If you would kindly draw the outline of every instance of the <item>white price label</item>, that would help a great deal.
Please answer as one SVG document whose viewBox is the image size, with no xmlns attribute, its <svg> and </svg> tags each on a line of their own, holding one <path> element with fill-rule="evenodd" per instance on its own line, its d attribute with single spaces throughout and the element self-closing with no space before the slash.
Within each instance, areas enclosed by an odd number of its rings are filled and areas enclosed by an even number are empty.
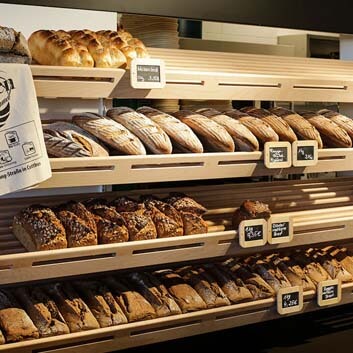
<svg viewBox="0 0 353 353">
<path fill-rule="evenodd" d="M 163 60 L 159 59 L 139 58 L 134 58 L 131 63 L 130 73 L 131 87 L 138 89 L 148 89 L 163 88 L 166 82 L 165 73 L 165 65 Z"/>
</svg>

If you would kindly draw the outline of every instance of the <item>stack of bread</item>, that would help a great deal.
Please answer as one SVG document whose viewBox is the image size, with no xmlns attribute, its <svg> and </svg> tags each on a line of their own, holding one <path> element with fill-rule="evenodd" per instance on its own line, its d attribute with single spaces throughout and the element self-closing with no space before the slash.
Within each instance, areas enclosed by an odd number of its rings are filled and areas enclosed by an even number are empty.
<svg viewBox="0 0 353 353">
<path fill-rule="evenodd" d="M 56 31 L 52 30 L 39 30 L 33 33 L 29 38 L 29 47 L 35 62 L 41 65 L 74 66 L 79 67 L 122 68 L 129 68 L 131 61 L 135 58 L 144 57 L 148 57 L 147 51 L 144 45 L 141 41 L 122 29 L 118 29 L 118 31 L 104 30 L 95 32 L 90 30 L 78 30 L 66 31 L 60 30 Z"/>
<path fill-rule="evenodd" d="M 8 63 L 31 64 L 31 54 L 26 40 L 22 33 L 16 31 L 12 28 L 4 27 L 0 26 L 0 63 Z"/>
<path fill-rule="evenodd" d="M 197 311 L 274 297 L 279 289 L 292 286 L 302 286 L 304 291 L 315 290 L 319 282 L 331 279 L 338 279 L 345 283 L 353 281 L 353 254 L 345 248 L 328 246 L 320 249 L 312 248 L 283 254 L 277 253 L 262 256 L 258 254 L 244 258 L 229 258 L 220 262 L 204 263 L 151 271 L 143 271 L 114 275 L 101 275 L 97 278 L 89 278 L 32 286 L 0 289 L 0 344 L 78 332 Z"/>
<path fill-rule="evenodd" d="M 208 227 L 202 216 L 207 211 L 204 207 L 186 195 L 178 193 L 173 193 L 163 200 L 151 195 L 142 197 L 137 201 L 127 197 L 120 197 L 110 202 L 103 199 L 93 199 L 82 203 L 71 201 L 56 207 L 48 207 L 40 205 L 33 205 L 21 210 L 13 219 L 13 233 L 28 251 L 61 249 L 69 247 L 76 247 L 141 240 L 207 233 Z"/>
<path fill-rule="evenodd" d="M 72 122 L 62 122 L 44 125 L 44 133 L 48 154 L 52 157 L 74 157 L 103 156 L 123 154 L 131 155 L 185 153 L 252 151 L 261 150 L 266 142 L 277 141 L 316 140 L 319 148 L 328 147 L 352 147 L 353 129 L 352 119 L 331 111 L 325 110 L 317 113 L 311 112 L 304 112 L 299 114 L 284 108 L 275 108 L 268 110 L 251 107 L 244 108 L 240 110 L 232 109 L 222 113 L 214 108 L 201 108 L 195 111 L 187 110 L 182 110 L 169 114 L 150 107 L 141 107 L 136 110 L 126 107 L 119 107 L 108 110 L 107 117 L 92 113 L 84 113 L 73 116 Z"/>
</svg>

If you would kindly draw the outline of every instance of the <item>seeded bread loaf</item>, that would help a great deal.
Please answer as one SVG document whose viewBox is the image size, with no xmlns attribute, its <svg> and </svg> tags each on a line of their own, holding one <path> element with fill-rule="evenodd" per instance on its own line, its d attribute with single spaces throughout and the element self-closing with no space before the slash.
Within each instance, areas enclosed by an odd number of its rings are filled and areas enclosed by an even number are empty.
<svg viewBox="0 0 353 353">
<path fill-rule="evenodd" d="M 267 219 L 271 216 L 271 212 L 268 205 L 261 202 L 260 201 L 246 200 L 241 205 L 233 214 L 233 226 L 236 230 L 238 228 L 240 223 L 244 220 L 258 219 L 261 218 Z"/>
</svg>

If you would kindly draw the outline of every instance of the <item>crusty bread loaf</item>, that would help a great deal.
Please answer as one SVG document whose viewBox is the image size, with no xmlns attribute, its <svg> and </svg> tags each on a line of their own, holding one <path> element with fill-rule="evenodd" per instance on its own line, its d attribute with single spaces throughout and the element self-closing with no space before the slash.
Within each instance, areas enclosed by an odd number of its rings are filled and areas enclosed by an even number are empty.
<svg viewBox="0 0 353 353">
<path fill-rule="evenodd" d="M 249 115 L 260 119 L 264 121 L 269 125 L 270 125 L 277 134 L 280 140 L 287 141 L 291 143 L 297 140 L 297 138 L 294 132 L 288 123 L 280 117 L 271 113 L 271 112 L 267 110 L 262 108 L 251 107 L 241 108 L 241 110 Z"/>
<path fill-rule="evenodd" d="M 31 54 L 28 47 L 28 43 L 22 33 L 16 31 L 12 28 L 9 28 L 0 26 L 0 62 L 9 63 L 16 63 L 31 64 Z"/>
<path fill-rule="evenodd" d="M 212 108 L 203 108 L 198 110 L 195 112 L 205 116 L 209 118 L 225 128 L 232 137 L 235 144 L 236 150 L 243 151 L 259 151 L 259 144 L 256 138 L 253 134 L 245 125 L 241 124 L 239 120 L 234 119 Z"/>
<path fill-rule="evenodd" d="M 209 151 L 220 152 L 233 152 L 235 148 L 234 142 L 232 138 L 225 128 L 214 121 L 200 114 L 195 113 L 191 111 L 186 110 L 183 110 L 173 113 L 173 115 L 191 128 L 199 138 L 202 142 L 204 147 L 206 147 Z"/>
<path fill-rule="evenodd" d="M 0 52 L 11 52 L 12 49 L 15 44 L 16 38 L 16 31 L 12 28 L 11 28 L 0 26 Z"/>
<path fill-rule="evenodd" d="M 236 230 L 238 228 L 240 223 L 244 220 L 258 219 L 261 218 L 267 219 L 271 216 L 271 212 L 267 204 L 265 204 L 259 201 L 245 200 L 238 209 L 234 212 L 232 220 L 233 226 Z"/>
<path fill-rule="evenodd" d="M 62 224 L 53 211 L 46 207 L 38 205 L 33 205 L 22 210 L 14 217 L 12 230 L 17 239 L 24 245 L 26 249 L 30 251 L 62 249 L 67 247 L 66 233 Z"/>
<path fill-rule="evenodd" d="M 200 141 L 190 127 L 183 123 L 178 119 L 166 113 L 160 111 L 156 109 L 148 107 L 142 107 L 137 109 L 137 112 L 142 114 L 146 116 L 161 127 L 168 135 L 172 142 L 173 146 L 177 151 L 195 153 L 203 153 L 203 147 Z"/>
<path fill-rule="evenodd" d="M 249 115 L 236 109 L 225 111 L 224 114 L 234 119 L 238 120 L 252 132 L 257 138 L 260 145 L 264 145 L 266 142 L 277 141 L 279 140 L 279 136 L 272 128 L 268 123 L 260 119 Z"/>
<path fill-rule="evenodd" d="M 116 211 L 120 213 L 123 212 L 134 212 L 138 210 L 139 206 L 138 202 L 130 198 L 125 196 L 122 196 L 115 199 L 111 202 L 111 206 L 113 206 L 116 210 Z"/>
<path fill-rule="evenodd" d="M 350 118 L 337 112 L 325 109 L 317 112 L 317 113 L 322 115 L 329 119 L 335 123 L 347 132 L 351 139 L 353 139 L 353 120 Z"/>
<path fill-rule="evenodd" d="M 99 142 L 97 138 L 87 132 L 79 127 L 73 124 L 66 122 L 56 122 L 54 123 L 48 124 L 43 127 L 43 131 L 46 133 L 59 138 L 67 139 L 78 146 L 80 148 L 77 152 L 86 154 L 93 157 L 105 157 L 109 155 L 108 151 Z M 48 153 L 55 156 L 60 157 L 70 157 L 70 148 L 63 146 L 63 148 L 60 144 L 50 143 L 45 140 Z"/>
<path fill-rule="evenodd" d="M 339 126 L 333 121 L 321 115 L 314 112 L 304 112 L 300 113 L 303 117 L 309 121 L 313 125 L 314 125 L 319 132 L 323 141 L 325 146 L 329 147 L 346 148 L 352 147 L 352 141 L 350 137 L 346 131 Z"/>
<path fill-rule="evenodd" d="M 0 328 L 5 336 L 7 343 L 15 342 L 30 339 L 39 338 L 39 333 L 37 329 L 30 318 L 27 314 L 21 307 L 13 295 L 9 290 L 0 290 Z"/>
<path fill-rule="evenodd" d="M 318 148 L 322 149 L 323 145 L 322 140 L 320 134 L 317 130 L 309 121 L 305 119 L 301 116 L 293 111 L 281 107 L 277 107 L 269 110 L 272 113 L 282 118 L 293 130 L 297 136 L 299 140 L 315 140 L 318 144 Z"/>
<path fill-rule="evenodd" d="M 67 334 L 70 332 L 68 327 L 64 319 L 54 301 L 48 297 L 42 289 L 38 287 L 21 287 L 15 289 L 14 293 L 39 331 L 40 337 L 46 337 Z"/>
<path fill-rule="evenodd" d="M 80 127 L 93 135 L 121 153 L 131 155 L 142 155 L 146 154 L 145 148 L 139 139 L 125 127 L 112 119 L 91 113 L 83 113 L 85 114 L 76 115 L 72 117 L 73 122 Z"/>
<path fill-rule="evenodd" d="M 124 126 L 137 136 L 139 137 L 146 147 L 148 149 L 153 153 L 158 154 L 168 154 L 172 153 L 172 145 L 170 140 L 168 136 L 159 125 L 155 123 L 150 119 L 144 115 L 136 112 L 132 109 L 127 107 L 120 107 L 116 108 L 113 108 L 107 111 L 107 116 L 111 118 Z"/>
<path fill-rule="evenodd" d="M 129 233 L 129 241 L 154 239 L 157 238 L 157 231 L 153 221 L 150 217 L 142 212 L 137 211 L 135 212 L 123 212 L 120 214 L 124 217 Z"/>
</svg>

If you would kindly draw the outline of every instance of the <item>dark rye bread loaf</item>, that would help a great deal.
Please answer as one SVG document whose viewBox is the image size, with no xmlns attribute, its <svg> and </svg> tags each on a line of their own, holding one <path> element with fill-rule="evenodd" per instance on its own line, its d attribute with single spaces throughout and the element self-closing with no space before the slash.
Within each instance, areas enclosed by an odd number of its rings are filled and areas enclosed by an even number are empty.
<svg viewBox="0 0 353 353">
<path fill-rule="evenodd" d="M 271 211 L 268 206 L 268 205 L 263 203 L 259 201 L 249 200 L 245 200 L 241 205 L 234 213 L 232 218 L 233 226 L 236 230 L 238 228 L 240 223 L 244 220 L 260 219 L 261 218 L 268 219 L 271 215 Z"/>
<path fill-rule="evenodd" d="M 66 233 L 63 225 L 52 210 L 44 206 L 36 205 L 32 205 L 22 210 L 14 217 L 12 230 L 17 239 L 23 244 L 28 251 L 61 249 L 67 247 Z"/>
</svg>

